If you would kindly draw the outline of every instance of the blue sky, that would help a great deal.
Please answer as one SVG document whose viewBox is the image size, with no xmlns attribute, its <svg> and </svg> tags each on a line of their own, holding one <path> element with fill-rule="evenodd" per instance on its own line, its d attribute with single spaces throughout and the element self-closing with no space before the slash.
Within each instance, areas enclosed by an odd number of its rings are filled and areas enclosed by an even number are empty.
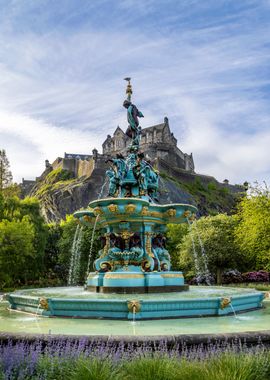
<svg viewBox="0 0 270 380">
<path fill-rule="evenodd" d="M 90 153 L 94 147 L 99 149 L 107 134 L 112 134 L 118 124 L 126 129 L 126 113 L 122 106 L 125 90 L 124 76 L 132 76 L 134 95 L 133 100 L 145 116 L 141 123 L 142 127 L 162 122 L 164 116 L 168 116 L 171 129 L 177 138 L 180 149 L 188 153 L 193 152 L 196 172 L 213 175 L 220 181 L 227 177 L 231 183 L 270 180 L 270 22 L 270 0 L 256 0 L 90 0 L 0 0 L 0 148 L 6 149 L 15 181 L 20 181 L 21 177 L 30 179 L 42 173 L 45 159 L 52 161 L 65 152 Z"/>
</svg>

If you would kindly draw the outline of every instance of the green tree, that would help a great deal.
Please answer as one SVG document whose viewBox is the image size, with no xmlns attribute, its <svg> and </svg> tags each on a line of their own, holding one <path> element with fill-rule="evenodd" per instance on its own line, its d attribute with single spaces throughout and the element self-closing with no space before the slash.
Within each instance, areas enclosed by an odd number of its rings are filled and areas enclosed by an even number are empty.
<svg viewBox="0 0 270 380">
<path fill-rule="evenodd" d="M 264 187 L 255 185 L 241 201 L 238 208 L 238 213 L 240 221 L 235 231 L 236 240 L 238 245 L 249 257 L 252 262 L 253 262 L 256 269 L 264 269 L 270 271 L 270 191 L 266 184 Z"/>
<path fill-rule="evenodd" d="M 2 193 L 4 189 L 11 185 L 12 181 L 12 174 L 10 170 L 10 168 L 9 161 L 6 155 L 6 153 L 4 149 L 0 150 L 0 193 Z"/>
<path fill-rule="evenodd" d="M 12 286 L 25 282 L 31 278 L 31 265 L 36 253 L 34 247 L 34 234 L 35 236 L 34 228 L 28 217 L 24 216 L 21 221 L 15 220 L 11 221 L 3 220 L 0 224 L 0 288 Z"/>
<path fill-rule="evenodd" d="M 198 237 L 199 235 L 207 256 L 208 264 L 210 272 L 216 275 L 217 283 L 220 284 L 223 271 L 232 268 L 237 268 L 240 270 L 246 270 L 249 263 L 249 260 L 237 246 L 234 237 L 234 231 L 238 222 L 238 218 L 236 215 L 232 216 L 228 216 L 224 214 L 220 214 L 215 216 L 203 217 L 192 224 L 190 232 L 184 237 L 182 242 L 179 246 L 180 252 L 180 266 L 188 271 L 193 271 L 195 274 L 194 260 L 193 243 L 199 258 L 198 260 L 201 268 L 203 267 L 200 242 Z"/>
<path fill-rule="evenodd" d="M 176 224 L 170 224 L 166 227 L 168 228 L 167 233 L 167 242 L 166 247 L 168 250 L 170 254 L 172 267 L 172 270 L 182 270 L 183 268 L 182 269 L 179 262 L 180 256 L 180 251 L 179 247 L 184 237 L 187 235 L 188 231 L 188 225 L 186 224 L 174 225 Z"/>
<path fill-rule="evenodd" d="M 12 196 L 10 197 L 4 197 L 0 195 L 0 222 L 11 222 L 18 223 L 27 218 L 28 222 L 33 227 L 34 235 L 32 243 L 35 254 L 28 257 L 28 265 L 27 272 L 32 274 L 26 277 L 28 278 L 37 279 L 45 274 L 46 270 L 44 259 L 44 254 L 47 237 L 48 229 L 40 212 L 39 202 L 34 198 L 28 198 L 21 200 L 17 197 Z M 0 272 L 4 271 L 0 266 Z M 8 244 L 7 240 L 4 244 Z M 20 227 L 23 228 L 24 224 Z"/>
</svg>

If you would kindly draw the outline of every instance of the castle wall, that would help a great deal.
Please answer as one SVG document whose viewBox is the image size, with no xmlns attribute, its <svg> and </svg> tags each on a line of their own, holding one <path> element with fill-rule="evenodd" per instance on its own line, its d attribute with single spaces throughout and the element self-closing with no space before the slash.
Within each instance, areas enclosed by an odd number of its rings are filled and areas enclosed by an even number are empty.
<svg viewBox="0 0 270 380">
<path fill-rule="evenodd" d="M 90 177 L 94 169 L 94 161 L 92 157 L 90 160 L 78 160 L 77 163 L 76 177 L 81 177 L 83 176 Z"/>
<path fill-rule="evenodd" d="M 92 157 L 88 160 L 84 160 L 73 158 L 57 158 L 52 164 L 52 166 L 53 170 L 61 168 L 61 169 L 69 171 L 73 173 L 74 177 L 80 177 L 84 176 L 88 177 L 92 174 L 94 167 L 94 161 Z"/>
<path fill-rule="evenodd" d="M 52 166 L 53 170 L 55 170 L 59 168 L 61 168 L 62 170 L 63 166 L 63 158 L 57 157 L 59 158 L 56 158 L 54 162 L 53 161 Z"/>
</svg>

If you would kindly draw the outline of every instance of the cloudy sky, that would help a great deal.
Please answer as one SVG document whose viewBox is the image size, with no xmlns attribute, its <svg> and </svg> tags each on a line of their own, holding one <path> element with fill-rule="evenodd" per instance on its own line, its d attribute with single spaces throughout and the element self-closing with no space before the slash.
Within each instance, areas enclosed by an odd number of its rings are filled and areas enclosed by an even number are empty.
<svg viewBox="0 0 270 380">
<path fill-rule="evenodd" d="M 132 76 L 134 95 L 133 100 L 146 117 L 141 122 L 142 127 L 162 122 L 164 116 L 168 116 L 171 128 L 177 138 L 180 149 L 188 153 L 193 152 L 196 172 L 214 175 L 219 181 L 227 178 L 233 183 L 270 180 L 270 0 L 35 0 L 0 0 L 0 149 L 6 149 L 15 180 L 32 179 L 43 171 L 45 158 L 51 161 L 65 152 L 90 153 L 94 147 L 99 149 L 107 134 L 112 134 L 118 124 L 126 129 L 126 113 L 122 106 L 125 90 L 124 76 Z"/>
</svg>

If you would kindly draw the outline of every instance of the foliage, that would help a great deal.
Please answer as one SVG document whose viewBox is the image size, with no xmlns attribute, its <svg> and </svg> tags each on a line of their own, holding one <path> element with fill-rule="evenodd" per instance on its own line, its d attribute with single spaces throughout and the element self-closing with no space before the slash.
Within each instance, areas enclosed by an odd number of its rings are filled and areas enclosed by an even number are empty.
<svg viewBox="0 0 270 380">
<path fill-rule="evenodd" d="M 243 193 L 239 192 L 235 194 L 231 192 L 229 188 L 213 180 L 209 182 L 203 181 L 201 177 L 196 176 L 194 180 L 186 180 L 182 178 L 173 177 L 164 172 L 159 173 L 166 181 L 173 182 L 176 186 L 190 194 L 194 200 L 198 207 L 200 215 L 216 215 L 219 213 L 232 213 L 240 197 L 242 197 Z M 244 187 L 243 190 L 244 193 Z"/>
<path fill-rule="evenodd" d="M 251 272 L 243 273 L 242 277 L 244 282 L 269 282 L 269 273 L 266 271 L 261 270 L 259 271 L 255 271 Z"/>
<path fill-rule="evenodd" d="M 35 196 L 39 198 L 54 190 L 61 188 L 76 182 L 77 181 L 74 177 L 72 172 L 69 171 L 64 169 L 59 168 L 53 170 L 48 173 L 42 181 L 38 182 L 37 187 L 35 192 Z"/>
<path fill-rule="evenodd" d="M 0 239 L 2 239 L 1 252 L 2 263 L 8 263 L 12 260 L 12 268 L 10 267 L 7 275 L 5 264 L 0 265 L 0 276 L 4 279 L 0 282 L 0 286 L 14 286 L 39 277 L 41 273 L 45 271 L 44 257 L 44 253 L 47 237 L 47 228 L 40 213 L 39 204 L 37 200 L 33 198 L 28 198 L 21 200 L 17 197 L 4 197 L 0 195 L 0 222 L 1 226 Z"/>
<path fill-rule="evenodd" d="M 168 227 L 167 236 L 167 243 L 166 247 L 168 250 L 170 254 L 172 267 L 172 270 L 182 270 L 182 269 L 179 265 L 179 258 L 180 254 L 179 245 L 183 239 L 184 237 L 188 232 L 188 225 L 186 224 L 180 224 L 178 225 L 174 224 L 170 224 L 166 227 Z"/>
<path fill-rule="evenodd" d="M 1 267 L 0 276 L 0 287 L 10 286 L 15 283 L 26 282 L 31 276 L 31 269 L 35 257 L 34 238 L 35 233 L 33 225 L 28 217 L 24 216 L 21 220 L 12 220 L 14 221 L 3 220 L 0 224 L 0 269 Z"/>
<path fill-rule="evenodd" d="M 241 273 L 236 269 L 230 269 L 232 270 L 228 270 L 224 272 L 223 271 L 222 278 L 222 284 L 240 283 L 243 282 L 243 277 Z"/>
<path fill-rule="evenodd" d="M 254 262 L 254 268 L 259 269 L 264 269 L 270 271 L 270 192 L 266 184 L 264 187 L 257 185 L 255 187 L 251 188 L 247 196 L 243 198 L 239 205 L 238 212 L 240 219 L 240 221 L 235 231 L 236 239 L 240 249 L 244 250 Z"/>
<path fill-rule="evenodd" d="M 12 174 L 10 170 L 10 168 L 9 161 L 6 155 L 6 153 L 4 149 L 0 150 L 0 193 L 2 193 L 4 189 L 11 185 L 12 181 Z"/>
<path fill-rule="evenodd" d="M 186 271 L 193 271 L 195 274 L 193 244 L 198 256 L 199 265 L 203 273 L 203 266 L 200 241 L 199 236 L 207 255 L 208 265 L 211 273 L 216 274 L 217 279 L 217 283 L 221 283 L 221 274 L 227 269 L 234 267 L 240 269 L 245 270 L 249 263 L 245 256 L 238 248 L 234 240 L 234 230 L 237 224 L 238 220 L 237 216 L 228 216 L 220 213 L 219 215 L 210 217 L 203 217 L 192 224 L 190 233 L 183 238 L 182 242 L 179 246 L 180 252 L 180 266 Z"/>
<path fill-rule="evenodd" d="M 16 197 L 20 197 L 21 193 L 21 188 L 18 184 L 14 183 L 6 187 L 2 190 L 2 196 L 5 198 Z"/>
<path fill-rule="evenodd" d="M 23 342 L 10 342 L 0 345 L 0 377 L 9 380 L 13 379 L 24 380 L 72 380 L 97 379 L 110 380 L 115 379 L 138 380 L 170 380 L 178 379 L 193 380 L 265 380 L 270 378 L 270 353 L 259 341 L 256 347 L 249 347 L 241 342 L 226 343 L 216 341 L 207 345 L 193 345 L 189 347 L 184 343 L 171 347 L 166 341 L 155 340 L 155 344 L 146 341 L 141 346 L 138 342 L 132 343 L 105 341 L 91 341 L 84 338 L 78 341 L 71 339 L 58 338 L 47 340 L 46 345 L 43 341 Z"/>
<path fill-rule="evenodd" d="M 59 168 L 51 171 L 47 176 L 45 181 L 48 183 L 52 183 L 60 181 L 63 181 L 71 179 L 73 175 L 72 174 L 70 171 L 60 168 Z"/>
</svg>

